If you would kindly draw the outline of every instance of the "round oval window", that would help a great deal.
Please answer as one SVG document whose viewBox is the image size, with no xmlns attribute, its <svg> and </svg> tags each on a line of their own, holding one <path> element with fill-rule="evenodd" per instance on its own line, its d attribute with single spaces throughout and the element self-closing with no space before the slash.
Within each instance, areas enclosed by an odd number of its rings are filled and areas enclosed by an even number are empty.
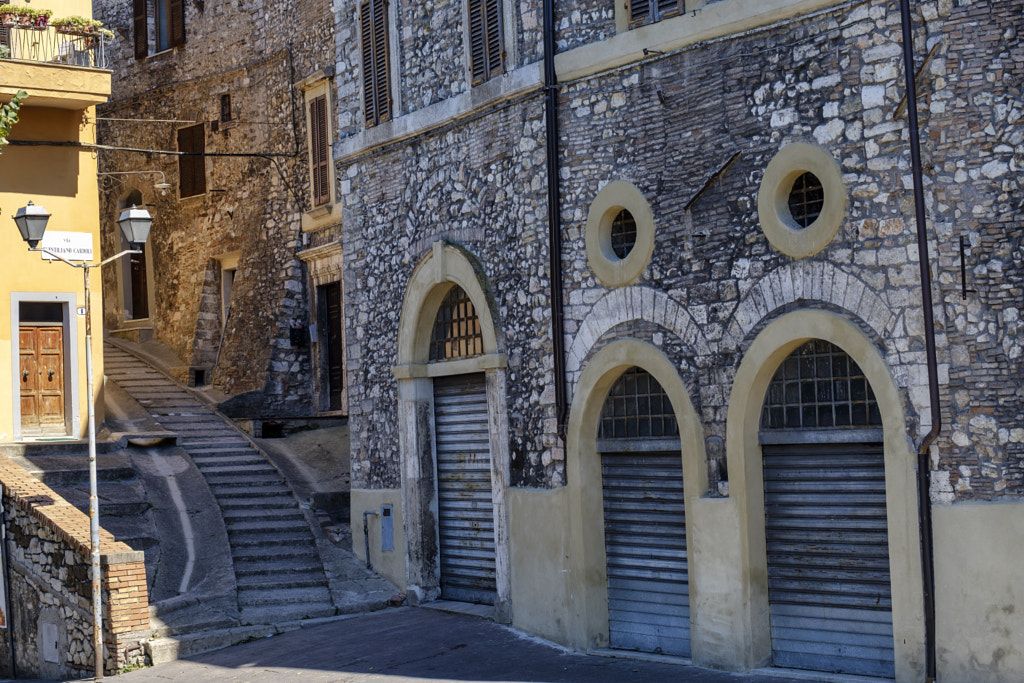
<svg viewBox="0 0 1024 683">
<path fill-rule="evenodd" d="M 631 213 L 627 209 L 622 209 L 613 220 L 611 227 L 610 239 L 613 252 L 620 259 L 625 259 L 634 248 L 637 238 L 637 230 L 636 223 Z"/>
<path fill-rule="evenodd" d="M 820 215 L 824 205 L 824 189 L 819 179 L 813 173 L 805 172 L 797 178 L 790 191 L 788 199 L 788 206 L 791 216 L 798 228 L 808 228 Z"/>
</svg>

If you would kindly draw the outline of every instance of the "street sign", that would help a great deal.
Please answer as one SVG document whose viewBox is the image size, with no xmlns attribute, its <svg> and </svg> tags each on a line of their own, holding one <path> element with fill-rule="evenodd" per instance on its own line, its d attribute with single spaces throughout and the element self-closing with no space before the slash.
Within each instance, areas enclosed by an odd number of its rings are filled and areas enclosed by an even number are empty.
<svg viewBox="0 0 1024 683">
<path fill-rule="evenodd" d="M 93 248 L 93 237 L 91 233 L 75 232 L 47 231 L 39 246 L 47 251 L 40 252 L 44 260 L 57 260 L 53 254 L 57 254 L 70 261 L 91 261 L 94 255 Z"/>
</svg>

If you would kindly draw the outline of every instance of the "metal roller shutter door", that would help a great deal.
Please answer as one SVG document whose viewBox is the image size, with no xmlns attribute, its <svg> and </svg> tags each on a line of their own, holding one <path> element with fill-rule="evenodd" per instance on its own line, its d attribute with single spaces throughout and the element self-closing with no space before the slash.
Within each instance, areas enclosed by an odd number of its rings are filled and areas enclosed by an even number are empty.
<svg viewBox="0 0 1024 683">
<path fill-rule="evenodd" d="M 767 555 L 773 661 L 775 666 L 884 677 L 895 677 L 885 490 L 884 458 L 881 444 L 803 444 L 799 445 L 763 445 Z"/>
<path fill-rule="evenodd" d="M 608 586 L 610 643 L 613 648 L 682 656 L 690 656 L 690 627 L 688 577 L 681 454 L 677 451 L 644 453 L 602 453 L 602 467 Z"/>
<path fill-rule="evenodd" d="M 441 577 L 441 594 L 444 599 L 493 605 L 496 593 L 494 527 L 486 388 L 484 374 L 449 377 L 434 380 L 434 397 Z"/>
</svg>

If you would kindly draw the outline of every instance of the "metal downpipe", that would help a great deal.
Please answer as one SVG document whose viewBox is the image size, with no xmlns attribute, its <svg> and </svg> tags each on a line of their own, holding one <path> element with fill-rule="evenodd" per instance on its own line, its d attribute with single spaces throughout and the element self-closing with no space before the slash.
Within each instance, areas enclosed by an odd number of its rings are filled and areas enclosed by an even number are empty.
<svg viewBox="0 0 1024 683">
<path fill-rule="evenodd" d="M 553 365 L 556 415 L 558 436 L 564 441 L 567 416 L 567 395 L 565 371 L 565 356 L 562 275 L 562 243 L 560 223 L 560 210 L 557 103 L 557 80 L 554 61 L 555 46 L 554 25 L 554 0 L 543 0 L 544 26 L 543 40 L 546 137 L 546 167 L 548 182 L 549 273 L 552 323 L 551 328 L 553 351 Z"/>
<path fill-rule="evenodd" d="M 911 158 L 921 285 L 921 294 L 928 375 L 931 416 L 931 428 L 918 445 L 917 478 L 925 626 L 926 668 L 926 681 L 930 683 L 936 678 L 936 632 L 933 534 L 931 513 L 929 448 L 939 433 L 941 426 L 931 275 L 925 210 L 916 91 L 912 19 L 908 0 L 900 0 L 904 66 L 906 84 L 907 110 Z"/>
</svg>

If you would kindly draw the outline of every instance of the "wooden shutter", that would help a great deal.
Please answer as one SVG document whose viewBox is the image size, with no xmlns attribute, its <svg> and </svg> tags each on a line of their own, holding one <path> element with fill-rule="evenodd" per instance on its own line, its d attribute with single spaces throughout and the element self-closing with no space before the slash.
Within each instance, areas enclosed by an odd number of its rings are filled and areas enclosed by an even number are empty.
<svg viewBox="0 0 1024 683">
<path fill-rule="evenodd" d="M 657 19 L 659 20 L 680 14 L 683 12 L 683 0 L 657 0 Z"/>
<path fill-rule="evenodd" d="M 183 0 L 168 0 L 169 3 L 168 8 L 170 28 L 170 47 L 177 47 L 185 44 L 185 13 Z"/>
<path fill-rule="evenodd" d="M 205 168 L 205 156 L 195 156 L 183 155 L 178 157 L 179 161 L 179 194 L 182 198 L 206 193 Z M 204 123 L 182 128 L 177 131 L 179 151 L 189 153 L 201 155 L 205 152 L 205 132 Z"/>
<path fill-rule="evenodd" d="M 321 95 L 310 101 L 309 121 L 311 144 L 311 183 L 314 207 L 330 202 L 329 169 L 329 146 L 327 118 L 327 100 L 326 95 Z"/>
<path fill-rule="evenodd" d="M 364 0 L 360 6 L 360 19 L 362 43 L 364 98 L 364 114 L 367 128 L 389 119 L 392 111 L 388 74 L 388 33 L 387 4 L 386 0 Z"/>
<path fill-rule="evenodd" d="M 470 60 L 471 83 L 476 85 L 501 72 L 504 67 L 504 57 L 501 13 L 501 0 L 468 0 Z"/>
<path fill-rule="evenodd" d="M 651 16 L 651 11 L 650 0 L 628 0 L 630 26 L 638 25 L 649 20 Z"/>
<path fill-rule="evenodd" d="M 133 0 L 133 26 L 134 54 L 136 59 L 142 59 L 148 56 L 148 29 L 147 0 Z"/>
</svg>

